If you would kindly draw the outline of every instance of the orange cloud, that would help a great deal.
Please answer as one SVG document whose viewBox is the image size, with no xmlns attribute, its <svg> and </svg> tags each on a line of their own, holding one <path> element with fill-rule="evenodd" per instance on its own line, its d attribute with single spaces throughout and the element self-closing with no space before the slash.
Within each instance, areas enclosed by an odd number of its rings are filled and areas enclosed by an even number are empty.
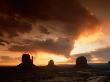
<svg viewBox="0 0 110 82">
<path fill-rule="evenodd" d="M 91 31 L 86 31 L 80 34 L 79 38 L 76 40 L 75 39 L 75 44 L 73 45 L 74 47 L 70 53 L 72 55 L 81 53 L 85 53 L 88 52 L 93 51 L 98 48 L 100 48 L 100 44 L 96 42 L 99 40 L 100 40 L 101 36 L 103 36 L 103 33 L 101 28 L 99 27 L 100 28 L 94 31 L 89 30 Z"/>
</svg>

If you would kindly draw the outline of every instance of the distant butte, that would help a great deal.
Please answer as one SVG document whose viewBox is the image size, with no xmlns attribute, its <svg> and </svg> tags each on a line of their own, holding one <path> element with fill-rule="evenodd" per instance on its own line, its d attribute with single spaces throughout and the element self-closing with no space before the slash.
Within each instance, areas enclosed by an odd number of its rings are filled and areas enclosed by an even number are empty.
<svg viewBox="0 0 110 82">
<path fill-rule="evenodd" d="M 86 57 L 82 56 L 81 56 L 77 58 L 76 61 L 76 66 L 75 64 L 74 68 L 79 69 L 90 68 L 90 66 L 88 65 Z"/>
</svg>

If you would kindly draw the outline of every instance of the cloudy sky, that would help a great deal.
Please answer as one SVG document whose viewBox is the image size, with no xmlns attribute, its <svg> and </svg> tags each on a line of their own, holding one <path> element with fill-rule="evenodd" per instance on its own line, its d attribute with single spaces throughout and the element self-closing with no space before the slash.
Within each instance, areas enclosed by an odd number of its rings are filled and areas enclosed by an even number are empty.
<svg viewBox="0 0 110 82">
<path fill-rule="evenodd" d="M 79 56 L 82 55 L 87 57 L 89 63 L 98 63 L 105 62 L 109 61 L 110 55 L 109 57 L 110 47 L 110 35 L 109 37 L 110 31 L 109 33 L 110 27 L 109 29 L 110 23 L 109 25 L 110 19 L 110 9 L 109 11 L 110 5 L 109 7 L 110 0 L 58 0 L 0 0 L 0 65 L 16 65 L 20 63 L 21 61 L 21 57 L 23 53 L 28 53 L 34 56 L 34 64 L 39 65 L 45 65 L 47 64 L 49 60 L 53 59 L 55 62 L 55 64 L 66 64 L 75 63 L 75 59 Z"/>
</svg>

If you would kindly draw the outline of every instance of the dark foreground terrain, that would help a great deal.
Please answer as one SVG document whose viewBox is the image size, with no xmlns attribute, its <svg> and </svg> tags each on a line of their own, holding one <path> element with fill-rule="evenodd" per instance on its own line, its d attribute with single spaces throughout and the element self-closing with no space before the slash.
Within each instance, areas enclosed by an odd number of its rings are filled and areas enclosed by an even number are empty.
<svg viewBox="0 0 110 82">
<path fill-rule="evenodd" d="M 20 69 L 16 67 L 0 67 L 0 82 L 110 82 L 110 65 L 108 64 L 90 64 L 88 68 L 76 68 L 74 64 L 74 66 L 72 65 L 67 65 L 57 66 L 53 66 L 37 67 L 36 65 L 36 68 L 32 70 L 33 69 L 29 70 L 28 68 L 24 70 L 22 69 Z"/>
</svg>

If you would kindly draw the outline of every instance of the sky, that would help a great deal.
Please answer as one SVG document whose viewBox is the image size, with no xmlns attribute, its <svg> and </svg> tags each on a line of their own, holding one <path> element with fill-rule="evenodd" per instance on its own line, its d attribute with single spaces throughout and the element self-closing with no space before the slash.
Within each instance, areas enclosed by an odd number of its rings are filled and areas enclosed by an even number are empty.
<svg viewBox="0 0 110 82">
<path fill-rule="evenodd" d="M 109 33 L 110 27 L 109 29 L 110 23 L 110 4 L 109 6 L 110 0 L 0 0 L 0 65 L 17 65 L 21 62 L 21 58 L 22 54 L 27 53 L 28 53 L 33 56 L 34 56 L 34 64 L 37 65 L 47 65 L 49 60 L 54 60 L 55 64 L 74 64 L 77 57 L 79 56 L 83 56 L 87 57 L 89 63 L 101 63 L 108 62 L 110 58 L 110 54 L 109 56 L 110 50 L 110 31 Z"/>
</svg>

